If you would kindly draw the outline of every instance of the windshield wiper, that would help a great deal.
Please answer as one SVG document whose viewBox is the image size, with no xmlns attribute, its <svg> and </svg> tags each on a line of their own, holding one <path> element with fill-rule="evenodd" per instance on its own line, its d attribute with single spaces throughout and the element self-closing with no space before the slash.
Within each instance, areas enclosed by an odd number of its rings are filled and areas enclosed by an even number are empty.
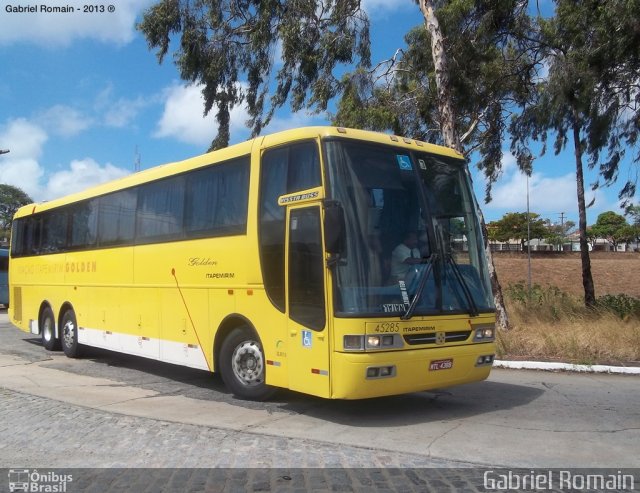
<svg viewBox="0 0 640 493">
<path fill-rule="evenodd" d="M 454 273 L 454 276 L 458 281 L 467 300 L 469 311 L 470 316 L 474 317 L 479 315 L 479 311 L 467 284 L 452 254 L 448 253 L 446 256 L 446 263 L 450 264 Z"/>
<path fill-rule="evenodd" d="M 424 263 L 426 267 L 420 271 L 420 276 L 418 285 L 414 296 L 406 312 L 401 316 L 401 320 L 407 320 L 412 317 L 418 302 L 422 295 L 426 282 L 433 267 L 433 262 L 436 260 L 437 254 L 433 254 L 428 257 Z"/>
</svg>

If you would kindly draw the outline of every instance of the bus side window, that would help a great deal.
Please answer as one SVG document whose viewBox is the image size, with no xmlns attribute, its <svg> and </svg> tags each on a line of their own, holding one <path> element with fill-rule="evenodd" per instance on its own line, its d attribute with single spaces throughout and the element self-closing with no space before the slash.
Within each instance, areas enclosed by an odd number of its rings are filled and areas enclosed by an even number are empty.
<svg viewBox="0 0 640 493">
<path fill-rule="evenodd" d="M 288 172 L 287 189 L 286 193 L 291 193 L 297 191 L 313 188 L 321 185 L 321 178 L 319 158 L 315 142 L 307 142 L 290 146 Z"/>
<path fill-rule="evenodd" d="M 272 303 L 281 311 L 285 311 L 284 281 L 285 219 L 285 209 L 278 204 L 278 197 L 286 192 L 288 157 L 288 148 L 280 148 L 265 152 L 262 161 L 260 189 L 259 221 L 259 231 L 260 253 L 265 289 Z"/>
<path fill-rule="evenodd" d="M 259 231 L 260 255 L 265 289 L 273 304 L 281 311 L 285 312 L 284 273 L 285 233 L 285 207 L 278 205 L 278 198 L 282 195 L 319 186 L 321 185 L 321 177 L 319 156 L 317 146 L 314 140 L 291 145 L 279 147 L 265 151 L 262 157 L 260 180 L 259 215 Z"/>
<path fill-rule="evenodd" d="M 289 274 L 289 314 L 292 319 L 308 328 L 319 331 L 324 329 L 326 322 L 324 291 L 324 268 L 319 207 L 315 206 L 291 211 L 290 228 Z"/>
</svg>

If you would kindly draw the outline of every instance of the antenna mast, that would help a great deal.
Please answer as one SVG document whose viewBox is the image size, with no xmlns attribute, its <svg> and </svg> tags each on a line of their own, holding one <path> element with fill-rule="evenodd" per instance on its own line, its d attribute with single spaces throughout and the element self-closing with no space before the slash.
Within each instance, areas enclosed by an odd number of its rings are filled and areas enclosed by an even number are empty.
<svg viewBox="0 0 640 493">
<path fill-rule="evenodd" d="M 139 172 L 140 170 L 141 158 L 140 154 L 138 150 L 138 146 L 136 144 L 134 154 L 134 172 Z"/>
</svg>

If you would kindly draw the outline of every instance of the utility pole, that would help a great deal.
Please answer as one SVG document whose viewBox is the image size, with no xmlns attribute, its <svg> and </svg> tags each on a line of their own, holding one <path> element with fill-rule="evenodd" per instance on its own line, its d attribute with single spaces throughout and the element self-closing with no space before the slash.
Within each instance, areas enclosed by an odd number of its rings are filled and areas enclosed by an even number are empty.
<svg viewBox="0 0 640 493">
<path fill-rule="evenodd" d="M 529 188 L 529 173 L 526 173 L 526 188 L 527 210 L 527 254 L 528 268 L 527 272 L 528 282 L 528 301 L 531 302 L 532 279 L 531 272 L 531 250 L 530 239 L 531 241 L 530 232 L 530 211 Z"/>
<path fill-rule="evenodd" d="M 565 235 L 564 226 L 564 218 L 565 214 L 566 213 L 563 212 L 559 213 L 561 220 L 561 227 L 560 234 L 561 232 L 562 243 L 560 246 L 560 251 L 563 252 L 563 248 Z"/>
</svg>

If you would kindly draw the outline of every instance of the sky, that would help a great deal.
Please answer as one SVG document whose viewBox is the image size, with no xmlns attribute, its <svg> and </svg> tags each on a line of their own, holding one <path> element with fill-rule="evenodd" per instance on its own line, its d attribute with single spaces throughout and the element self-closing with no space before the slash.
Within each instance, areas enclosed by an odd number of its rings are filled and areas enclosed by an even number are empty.
<svg viewBox="0 0 640 493">
<path fill-rule="evenodd" d="M 104 12 L 83 13 L 83 3 L 75 0 L 59 1 L 10 2 L 1 0 L 0 15 L 0 149 L 11 151 L 0 156 L 0 182 L 20 187 L 36 201 L 50 200 L 134 172 L 136 162 L 143 169 L 205 153 L 216 131 L 214 115 L 203 117 L 203 102 L 199 87 L 182 82 L 169 54 L 161 66 L 135 25 L 154 0 L 109 0 L 91 5 L 104 6 Z M 551 153 L 535 160 L 533 174 L 528 181 L 530 210 L 555 223 L 568 220 L 577 221 L 575 168 L 573 153 L 569 149 L 557 156 Z M 372 58 L 373 63 L 387 58 L 404 45 L 403 36 L 411 28 L 423 22 L 416 2 L 405 0 L 362 0 L 371 22 Z M 485 179 L 475 171 L 473 156 L 471 162 L 475 190 L 487 221 L 497 220 L 507 212 L 526 211 L 527 179 L 518 169 L 505 141 L 502 176 L 493 188 L 493 201 L 484 205 Z M 595 197 L 595 204 L 588 209 L 588 224 L 594 224 L 599 213 L 610 210 L 620 213 L 617 197 L 619 186 L 591 192 L 589 185 L 597 179 L 596 173 L 586 170 L 587 204 Z M 329 124 L 325 114 L 292 113 L 285 105 L 262 134 L 306 125 Z M 245 124 L 248 113 L 238 106 L 231 114 L 231 144 L 247 139 L 250 133 Z M 74 6 L 76 13 L 12 12 L 12 7 L 27 6 Z M 627 179 L 624 166 L 620 178 Z"/>
</svg>

